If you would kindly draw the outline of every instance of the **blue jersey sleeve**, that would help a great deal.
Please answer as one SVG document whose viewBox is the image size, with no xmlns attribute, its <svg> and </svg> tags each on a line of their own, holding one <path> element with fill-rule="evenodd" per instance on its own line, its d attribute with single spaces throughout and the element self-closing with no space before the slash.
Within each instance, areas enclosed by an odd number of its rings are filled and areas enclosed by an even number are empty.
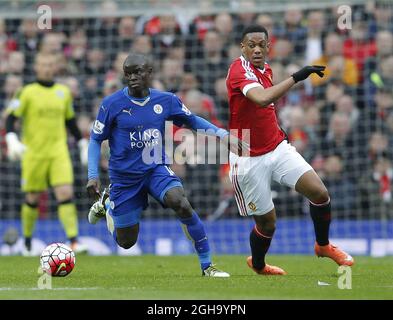
<svg viewBox="0 0 393 320">
<path fill-rule="evenodd" d="M 184 125 L 191 127 L 192 125 L 195 121 L 195 116 L 182 102 L 176 95 L 172 95 L 171 111 L 170 115 L 169 120 L 173 120 L 173 121 L 175 125 L 180 127 Z"/>
<path fill-rule="evenodd" d="M 222 138 L 229 133 L 224 129 L 219 128 L 214 125 L 208 121 L 200 117 L 193 114 L 181 101 L 177 96 L 173 95 L 172 110 L 170 119 L 173 120 L 174 124 L 178 126 L 186 125 L 195 131 L 199 129 L 205 130 L 208 135 L 210 131 L 214 135 Z"/>
<path fill-rule="evenodd" d="M 101 141 L 93 140 L 95 139 L 90 139 L 88 150 L 88 179 L 94 179 L 99 177 L 99 166 L 101 151 Z"/>
<path fill-rule="evenodd" d="M 108 139 L 113 122 L 113 118 L 114 118 L 110 111 L 109 104 L 105 99 L 100 107 L 96 120 L 94 122 L 93 127 L 91 131 L 91 139 L 93 139 L 99 141 L 103 141 Z"/>
</svg>

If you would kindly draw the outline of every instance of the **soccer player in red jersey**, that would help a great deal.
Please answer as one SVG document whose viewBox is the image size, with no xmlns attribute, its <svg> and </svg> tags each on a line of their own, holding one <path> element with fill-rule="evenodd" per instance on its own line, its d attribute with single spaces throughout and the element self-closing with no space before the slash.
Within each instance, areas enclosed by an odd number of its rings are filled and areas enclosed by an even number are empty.
<svg viewBox="0 0 393 320">
<path fill-rule="evenodd" d="M 322 77 L 325 66 L 307 66 L 301 69 L 285 80 L 273 86 L 271 68 L 265 61 L 269 48 L 268 32 L 263 26 L 249 26 L 243 31 L 241 45 L 242 55 L 233 62 L 229 69 L 227 79 L 227 86 L 230 110 L 230 128 L 239 138 L 250 142 L 250 155 L 245 155 L 239 152 L 230 152 L 230 178 L 235 190 L 235 196 L 241 216 L 252 215 L 255 221 L 255 225 L 250 234 L 251 256 L 247 258 L 247 263 L 257 274 L 272 275 L 283 275 L 287 273 L 282 269 L 265 263 L 265 256 L 268 250 L 275 230 L 276 214 L 271 193 L 271 180 L 293 188 L 298 192 L 308 198 L 310 202 L 310 212 L 314 225 L 316 240 L 314 251 L 318 257 L 330 257 L 339 265 L 346 265 L 350 266 L 355 262 L 351 256 L 329 242 L 329 229 L 331 218 L 331 209 L 329 193 L 320 178 L 313 169 L 287 140 L 286 135 L 279 126 L 275 112 L 274 102 L 290 90 L 297 82 L 305 80 L 310 74 L 315 73 Z"/>
</svg>

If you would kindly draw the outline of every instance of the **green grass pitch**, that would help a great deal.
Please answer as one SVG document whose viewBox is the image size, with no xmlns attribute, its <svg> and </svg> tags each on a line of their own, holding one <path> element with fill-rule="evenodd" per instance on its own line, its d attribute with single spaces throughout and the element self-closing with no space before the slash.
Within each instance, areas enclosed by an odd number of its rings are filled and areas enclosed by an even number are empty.
<svg viewBox="0 0 393 320">
<path fill-rule="evenodd" d="M 149 300 L 172 299 L 176 300 L 243 299 L 365 299 L 393 299 L 393 257 L 382 258 L 356 257 L 356 264 L 352 269 L 352 289 L 338 289 L 339 273 L 335 263 L 329 260 L 310 256 L 286 255 L 268 256 L 268 263 L 279 265 L 289 273 L 285 276 L 258 276 L 247 267 L 244 256 L 215 256 L 215 263 L 222 269 L 231 273 L 231 278 L 206 278 L 201 276 L 196 256 L 181 256 L 163 257 L 146 255 L 131 257 L 107 256 L 103 257 L 77 256 L 75 269 L 69 276 L 62 278 L 52 278 L 52 290 L 41 290 L 37 289 L 39 258 L 9 257 L 0 257 L 1 272 L 0 281 L 0 299 L 140 299 Z M 330 285 L 318 285 L 319 281 Z"/>
</svg>

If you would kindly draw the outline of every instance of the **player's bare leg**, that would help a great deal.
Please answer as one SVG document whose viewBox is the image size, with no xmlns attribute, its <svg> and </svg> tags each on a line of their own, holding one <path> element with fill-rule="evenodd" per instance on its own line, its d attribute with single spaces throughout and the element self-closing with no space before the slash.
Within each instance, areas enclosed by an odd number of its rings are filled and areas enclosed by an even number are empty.
<svg viewBox="0 0 393 320">
<path fill-rule="evenodd" d="M 247 263 L 250 268 L 255 272 L 262 275 L 285 275 L 286 273 L 284 270 L 278 267 L 269 265 L 265 263 L 265 256 L 270 246 L 271 241 L 275 231 L 276 217 L 276 213 L 274 207 L 271 211 L 263 215 L 253 215 L 256 224 L 253 228 L 250 234 L 250 241 L 251 253 L 252 255 L 247 258 Z"/>
<path fill-rule="evenodd" d="M 115 228 L 113 219 L 109 211 L 110 210 L 110 206 L 109 191 L 106 187 L 101 194 L 99 198 L 90 208 L 88 216 L 88 220 L 90 224 L 96 224 L 100 220 L 106 217 L 108 231 L 111 233 L 114 240 L 119 246 L 125 249 L 129 249 L 135 245 L 137 241 L 139 233 L 139 223 L 128 227 L 120 228 Z"/>
<path fill-rule="evenodd" d="M 315 254 L 319 257 L 328 257 L 335 261 L 339 265 L 346 265 L 350 266 L 354 264 L 354 259 L 348 254 L 336 246 L 329 243 L 329 230 L 331 218 L 331 207 L 329 193 L 325 186 L 317 174 L 312 169 L 301 176 L 295 186 L 296 191 L 307 197 L 310 202 L 310 213 L 313 221 L 316 238 L 315 248 Z"/>
<path fill-rule="evenodd" d="M 182 187 L 174 187 L 167 191 L 164 198 L 164 202 L 166 206 L 174 210 L 178 218 L 182 224 L 183 230 L 187 237 L 193 242 L 195 250 L 197 251 L 198 256 L 201 266 L 203 276 L 212 277 L 229 277 L 229 274 L 216 268 L 212 263 L 210 249 L 208 239 L 202 222 L 197 214 L 193 209 L 185 196 L 184 191 Z"/>
<path fill-rule="evenodd" d="M 58 215 L 67 236 L 70 241 L 71 245 L 70 244 L 71 249 L 75 251 L 75 253 L 83 253 L 87 252 L 87 246 L 82 244 L 78 242 L 77 238 L 78 234 L 78 220 L 76 207 L 73 201 L 73 189 L 72 185 L 67 184 L 61 185 L 53 187 L 58 206 Z"/>
<path fill-rule="evenodd" d="M 109 191 L 106 187 L 101 194 L 99 198 L 90 208 L 88 215 L 88 220 L 90 224 L 96 224 L 100 220 L 106 217 L 107 227 L 108 231 L 111 233 L 114 240 L 119 246 L 125 249 L 131 248 L 136 243 L 139 233 L 139 224 L 134 225 L 129 227 L 121 228 L 115 228 L 113 218 L 110 213 L 110 206 Z"/>
<path fill-rule="evenodd" d="M 28 192 L 25 196 L 25 202 L 22 206 L 21 214 L 22 222 L 22 227 L 24 239 L 24 248 L 22 252 L 22 256 L 33 256 L 31 240 L 32 240 L 32 236 L 35 228 L 35 224 L 38 217 L 38 204 L 39 200 L 40 192 Z"/>
<path fill-rule="evenodd" d="M 125 249 L 129 249 L 135 245 L 137 241 L 139 233 L 139 223 L 136 224 L 128 227 L 121 228 L 117 228 L 115 229 L 116 235 L 115 239 L 119 246 Z"/>
</svg>

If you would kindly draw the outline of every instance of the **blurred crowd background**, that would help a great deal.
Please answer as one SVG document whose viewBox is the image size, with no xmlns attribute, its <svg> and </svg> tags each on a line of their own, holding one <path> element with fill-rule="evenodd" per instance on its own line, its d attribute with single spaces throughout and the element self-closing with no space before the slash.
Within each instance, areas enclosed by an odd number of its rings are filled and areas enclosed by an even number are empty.
<svg viewBox="0 0 393 320">
<path fill-rule="evenodd" d="M 7 105 L 20 87 L 35 80 L 32 65 L 37 52 L 50 53 L 58 57 L 57 81 L 68 85 L 72 92 L 79 126 L 85 137 L 89 137 L 89 132 L 102 98 L 123 87 L 122 63 L 130 51 L 152 56 L 155 64 L 153 87 L 176 93 L 192 111 L 219 126 L 227 127 L 229 111 L 225 80 L 229 64 L 241 54 L 239 45 L 242 29 L 251 24 L 258 24 L 267 28 L 271 44 L 268 62 L 272 66 L 275 84 L 282 81 L 304 65 L 317 64 L 327 65 L 325 78 L 313 77 L 298 85 L 276 103 L 277 115 L 291 142 L 320 175 L 330 191 L 334 217 L 349 219 L 385 219 L 393 216 L 393 10 L 393 1 L 366 1 L 362 4 L 351 6 L 352 29 L 339 29 L 337 22 L 340 16 L 336 6 L 327 6 L 316 9 L 305 10 L 289 5 L 285 10 L 272 12 L 256 6 L 255 1 L 239 1 L 240 14 L 224 11 L 212 14 L 178 14 L 174 6 L 166 15 L 154 15 L 147 9 L 144 15 L 115 16 L 104 13 L 117 11 L 117 2 L 105 1 L 100 4 L 100 17 L 56 18 L 52 22 L 52 30 L 39 30 L 35 18 L 0 18 L 0 111 L 2 115 L 0 126 L 0 218 L 18 218 L 23 197 L 20 190 L 20 164 L 8 161 L 6 155 L 4 118 Z M 182 179 L 188 196 L 196 210 L 204 217 L 239 217 L 225 165 L 196 164 L 193 158 L 190 162 L 183 165 L 174 164 L 172 168 Z M 279 216 L 299 217 L 307 215 L 308 205 L 303 198 L 287 188 L 274 184 L 274 200 Z M 81 218 L 85 218 L 89 205 L 85 192 L 87 169 L 80 163 L 75 142 L 70 138 L 69 142 L 75 169 L 75 196 Z M 40 204 L 41 217 L 56 217 L 55 203 L 50 192 L 43 195 Z M 153 201 L 145 216 L 162 217 L 170 214 Z M 106 174 L 107 170 L 108 149 L 104 147 L 101 167 L 104 184 L 108 183 Z"/>
</svg>

